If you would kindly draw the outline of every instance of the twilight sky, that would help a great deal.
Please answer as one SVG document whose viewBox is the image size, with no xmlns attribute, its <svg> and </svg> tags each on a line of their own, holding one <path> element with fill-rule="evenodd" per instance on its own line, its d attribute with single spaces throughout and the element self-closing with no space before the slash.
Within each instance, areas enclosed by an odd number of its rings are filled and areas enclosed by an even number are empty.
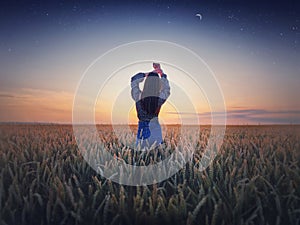
<svg viewBox="0 0 300 225">
<path fill-rule="evenodd" d="M 14 121 L 27 122 L 49 122 L 72 123 L 72 105 L 76 88 L 83 73 L 93 60 L 113 48 L 126 43 L 143 40 L 162 40 L 179 44 L 195 52 L 207 63 L 214 73 L 223 91 L 228 115 L 228 124 L 239 124 L 300 123 L 300 4 L 296 1 L 283 1 L 279 3 L 271 1 L 130 1 L 22 1 L 1 1 L 0 7 L 0 122 Z M 96 110 L 96 121 L 110 124 L 112 112 L 108 106 L 110 101 L 104 93 L 102 104 Z M 175 114 L 189 114 L 188 110 L 174 113 L 175 108 L 170 104 L 164 107 L 161 116 L 167 122 L 177 122 Z M 202 102 L 195 95 L 191 99 L 204 123 L 208 123 L 209 108 L 201 106 Z M 125 117 L 134 122 L 134 107 L 129 116 L 120 109 L 120 115 L 114 113 L 114 121 L 121 124 Z M 176 71 L 164 69 L 170 80 L 176 82 Z M 128 82 L 123 88 L 129 87 L 129 79 L 137 70 L 128 71 L 124 76 Z M 133 106 L 130 97 L 121 103 Z M 143 65 L 140 71 L 151 71 L 151 63 L 148 69 Z M 116 80 L 111 85 L 120 88 L 121 83 Z M 201 20 L 196 16 L 197 12 L 203 16 Z M 181 85 L 189 87 L 183 80 Z M 100 72 L 100 76 L 109 76 Z M 107 88 L 107 93 L 114 90 Z M 129 56 L 135 52 L 128 52 Z"/>
</svg>

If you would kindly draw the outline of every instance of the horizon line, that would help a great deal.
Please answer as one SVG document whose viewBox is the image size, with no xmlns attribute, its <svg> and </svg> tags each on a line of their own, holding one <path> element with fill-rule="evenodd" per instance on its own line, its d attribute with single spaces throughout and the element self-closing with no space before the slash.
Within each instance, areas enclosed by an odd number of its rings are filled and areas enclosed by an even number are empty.
<svg viewBox="0 0 300 225">
<path fill-rule="evenodd" d="M 135 126 L 139 124 L 135 123 L 129 123 L 131 124 L 123 123 L 118 123 L 114 124 L 110 123 L 79 123 L 75 124 L 68 122 L 47 122 L 37 121 L 39 122 L 33 121 L 26 121 L 28 122 L 20 121 L 0 121 L 0 125 L 16 125 L 20 124 L 29 125 L 106 125 L 127 126 L 125 125 L 131 126 Z M 300 123 L 263 123 L 259 122 L 261 123 L 239 123 L 219 124 L 214 125 L 216 126 L 275 126 L 294 125 L 300 125 Z M 212 124 L 187 124 L 171 123 L 163 124 L 165 125 L 173 125 L 179 126 L 177 125 L 188 126 L 212 126 Z"/>
</svg>

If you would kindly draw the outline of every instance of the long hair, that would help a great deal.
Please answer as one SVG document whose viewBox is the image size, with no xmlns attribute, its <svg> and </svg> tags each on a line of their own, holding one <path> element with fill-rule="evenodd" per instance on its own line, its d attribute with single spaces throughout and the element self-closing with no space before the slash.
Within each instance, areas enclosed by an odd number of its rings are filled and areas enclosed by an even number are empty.
<svg viewBox="0 0 300 225">
<path fill-rule="evenodd" d="M 159 102 L 159 97 L 161 89 L 161 81 L 158 74 L 153 72 L 150 72 L 145 80 L 144 87 L 141 96 L 141 105 L 144 110 L 149 114 L 158 114 L 160 109 Z"/>
</svg>

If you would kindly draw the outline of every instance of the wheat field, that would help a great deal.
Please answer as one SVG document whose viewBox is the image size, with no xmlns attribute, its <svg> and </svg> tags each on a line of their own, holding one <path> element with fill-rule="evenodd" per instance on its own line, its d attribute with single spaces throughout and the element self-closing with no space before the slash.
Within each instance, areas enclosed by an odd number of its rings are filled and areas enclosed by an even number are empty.
<svg viewBox="0 0 300 225">
<path fill-rule="evenodd" d="M 93 170 L 82 157 L 75 140 L 71 125 L 31 124 L 1 124 L 0 132 L 0 224 L 40 224 L 144 224 L 205 224 L 209 225 L 218 224 L 294 224 L 300 224 L 300 126 L 293 125 L 279 126 L 228 126 L 221 149 L 209 167 L 202 171 L 195 166 L 201 158 L 201 154 L 210 132 L 210 126 L 201 127 L 193 159 L 178 172 L 166 180 L 155 184 L 136 187 L 121 185 L 103 177 Z M 135 141 L 134 135 L 124 135 L 122 143 L 118 142 L 117 138 L 110 126 L 98 126 L 99 135 L 103 140 L 108 151 L 116 157 L 122 158 L 128 163 L 132 163 L 132 156 L 130 147 Z M 178 132 L 175 126 L 169 128 L 165 140 L 167 151 L 159 150 L 160 157 L 171 153 L 178 144 Z M 139 163 L 154 163 L 159 159 L 155 153 L 146 158 L 139 157 Z M 188 140 L 190 133 L 182 134 Z M 136 132 L 134 125 L 131 131 Z"/>
</svg>

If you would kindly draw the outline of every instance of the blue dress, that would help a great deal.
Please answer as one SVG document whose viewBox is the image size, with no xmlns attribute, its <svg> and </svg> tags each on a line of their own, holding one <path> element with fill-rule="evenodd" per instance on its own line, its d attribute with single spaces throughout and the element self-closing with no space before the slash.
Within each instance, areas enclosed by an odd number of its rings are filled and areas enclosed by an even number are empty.
<svg viewBox="0 0 300 225">
<path fill-rule="evenodd" d="M 166 73 L 161 76 L 161 81 L 162 87 L 158 97 L 156 97 L 157 106 L 157 110 L 153 113 L 149 113 L 143 109 L 141 99 L 141 94 L 142 92 L 139 87 L 139 83 L 143 81 L 145 77 L 145 73 L 138 73 L 131 78 L 131 95 L 135 102 L 137 114 L 139 120 L 138 125 L 138 129 L 136 141 L 136 145 L 142 149 L 146 147 L 150 147 L 154 145 L 157 146 L 162 143 L 163 139 L 162 138 L 162 134 L 161 127 L 159 123 L 158 117 L 161 106 L 163 105 L 170 94 L 170 88 Z"/>
</svg>

